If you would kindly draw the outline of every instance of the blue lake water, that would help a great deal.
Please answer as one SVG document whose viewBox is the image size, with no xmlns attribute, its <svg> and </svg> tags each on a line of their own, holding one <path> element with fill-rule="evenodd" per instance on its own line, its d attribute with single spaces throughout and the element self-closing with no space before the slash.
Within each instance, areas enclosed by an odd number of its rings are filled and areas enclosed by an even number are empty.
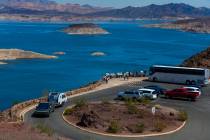
<svg viewBox="0 0 210 140">
<path fill-rule="evenodd" d="M 0 110 L 7 108 L 15 101 L 22 101 L 43 95 L 43 91 L 47 90 L 64 91 L 79 87 L 92 81 L 98 80 L 105 72 L 132 71 L 146 69 L 153 64 L 160 64 L 175 65 L 180 64 L 183 60 L 200 51 L 206 48 L 210 45 L 210 35 L 202 34 L 188 33 L 174 30 L 156 29 L 146 28 L 140 27 L 140 25 L 157 22 L 155 21 L 140 21 L 136 22 L 110 22 L 98 23 L 112 34 L 107 35 L 93 36 L 76 36 L 68 35 L 59 31 L 61 29 L 69 25 L 65 23 L 59 23 L 55 24 L 49 23 L 28 23 L 6 22 L 0 22 L 0 48 L 16 48 L 49 54 L 59 51 L 63 51 L 67 53 L 54 60 L 25 60 L 9 61 L 7 65 L 0 65 Z M 94 57 L 89 54 L 95 51 L 101 51 L 106 53 L 108 55 L 101 57 Z"/>
</svg>

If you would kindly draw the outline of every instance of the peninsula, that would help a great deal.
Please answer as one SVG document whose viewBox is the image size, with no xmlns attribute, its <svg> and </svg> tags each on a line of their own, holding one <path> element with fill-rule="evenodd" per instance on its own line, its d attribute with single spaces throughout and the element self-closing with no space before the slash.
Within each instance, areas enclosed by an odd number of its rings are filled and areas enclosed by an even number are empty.
<svg viewBox="0 0 210 140">
<path fill-rule="evenodd" d="M 65 29 L 63 31 L 68 34 L 83 35 L 96 35 L 105 34 L 109 34 L 109 32 L 95 24 L 91 23 L 83 23 L 81 24 L 75 24 L 71 25 Z"/>
<path fill-rule="evenodd" d="M 0 61 L 12 60 L 19 59 L 52 59 L 57 58 L 56 56 L 48 55 L 43 54 L 30 51 L 26 51 L 18 49 L 0 49 Z M 5 64 L 3 61 L 1 64 Z"/>
<path fill-rule="evenodd" d="M 167 29 L 176 29 L 184 31 L 200 33 L 210 33 L 210 19 L 209 17 L 207 18 L 198 18 L 194 19 L 180 20 L 173 22 L 169 23 L 155 24 L 147 25 L 146 27 L 164 28 Z"/>
</svg>

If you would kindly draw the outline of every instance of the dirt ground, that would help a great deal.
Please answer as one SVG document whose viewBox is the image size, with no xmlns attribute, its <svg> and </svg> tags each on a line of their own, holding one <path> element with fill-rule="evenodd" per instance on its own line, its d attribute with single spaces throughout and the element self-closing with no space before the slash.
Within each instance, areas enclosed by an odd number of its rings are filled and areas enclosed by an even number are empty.
<svg viewBox="0 0 210 140">
<path fill-rule="evenodd" d="M 67 139 L 56 136 L 52 133 L 54 132 L 48 128 L 44 128 L 44 127 L 40 125 L 41 126 L 32 127 L 24 124 L 12 123 L 1 122 L 0 125 L 0 140 L 67 140 Z"/>
<path fill-rule="evenodd" d="M 79 126 L 96 131 L 106 133 L 115 133 L 126 134 L 141 133 L 146 134 L 153 133 L 166 132 L 178 128 L 183 122 L 178 120 L 178 111 L 171 108 L 156 105 L 156 112 L 154 116 L 152 113 L 152 108 L 155 105 L 148 104 L 136 103 L 114 102 L 113 103 L 107 102 L 102 102 L 98 103 L 89 103 L 78 106 L 78 105 L 72 108 L 67 109 L 64 114 L 67 119 L 71 122 Z"/>
</svg>

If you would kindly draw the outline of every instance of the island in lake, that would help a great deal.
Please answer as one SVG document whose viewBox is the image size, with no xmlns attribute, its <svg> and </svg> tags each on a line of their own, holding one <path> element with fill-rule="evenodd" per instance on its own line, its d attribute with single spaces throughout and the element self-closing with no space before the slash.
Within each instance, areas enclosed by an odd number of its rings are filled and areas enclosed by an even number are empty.
<svg viewBox="0 0 210 140">
<path fill-rule="evenodd" d="M 30 51 L 26 51 L 18 49 L 0 49 L 0 62 L 1 60 L 0 64 L 5 64 L 7 63 L 3 61 L 9 60 L 24 59 L 53 59 L 57 58 L 57 56 L 49 55 L 47 55 L 43 54 Z"/>
<path fill-rule="evenodd" d="M 182 66 L 189 67 L 193 67 L 206 68 L 210 69 L 210 47 L 205 50 L 199 53 L 194 55 L 188 59 L 187 59 L 180 65 Z"/>
<path fill-rule="evenodd" d="M 65 29 L 63 31 L 67 33 L 68 34 L 83 35 L 96 35 L 105 34 L 109 34 L 109 32 L 95 24 L 91 23 L 84 23 L 80 24 L 75 24 L 71 25 Z"/>
<path fill-rule="evenodd" d="M 146 25 L 146 27 L 164 28 L 169 29 L 178 29 L 184 31 L 194 32 L 199 33 L 210 33 L 210 18 L 195 18 L 197 19 L 193 19 L 179 20 L 174 22 L 168 23 L 156 24 Z"/>
</svg>

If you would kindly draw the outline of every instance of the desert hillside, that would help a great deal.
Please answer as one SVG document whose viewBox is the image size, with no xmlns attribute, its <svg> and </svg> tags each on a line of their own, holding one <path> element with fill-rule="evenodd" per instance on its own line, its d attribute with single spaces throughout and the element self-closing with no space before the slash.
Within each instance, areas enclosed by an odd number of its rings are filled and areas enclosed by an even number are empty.
<svg viewBox="0 0 210 140">
<path fill-rule="evenodd" d="M 195 55 L 194 55 L 188 59 L 185 60 L 181 65 L 181 66 L 192 67 L 208 68 L 210 69 L 210 47 L 205 50 Z"/>
</svg>

